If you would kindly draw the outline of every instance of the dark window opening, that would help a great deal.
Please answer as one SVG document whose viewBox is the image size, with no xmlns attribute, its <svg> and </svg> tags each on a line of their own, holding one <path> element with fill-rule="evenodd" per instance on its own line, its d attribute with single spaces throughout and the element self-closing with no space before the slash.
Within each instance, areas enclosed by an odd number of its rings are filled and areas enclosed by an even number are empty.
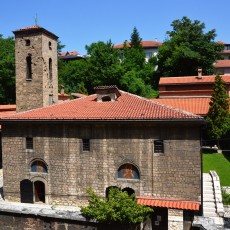
<svg viewBox="0 0 230 230">
<path fill-rule="evenodd" d="M 27 80 L 31 80 L 32 78 L 32 61 L 31 56 L 27 56 L 26 61 L 27 67 L 26 72 L 27 70 L 26 74 L 26 78 Z"/>
<path fill-rule="evenodd" d="M 52 60 L 53 59 L 49 58 L 49 79 L 52 80 Z"/>
<path fill-rule="evenodd" d="M 82 147 L 83 151 L 90 151 L 90 140 L 88 139 L 82 139 Z"/>
<path fill-rule="evenodd" d="M 103 97 L 102 98 L 102 102 L 106 102 L 111 101 L 111 97 L 109 96 L 105 96 Z"/>
<path fill-rule="evenodd" d="M 118 170 L 118 178 L 131 179 L 140 179 L 139 171 L 138 170 L 134 165 L 130 164 L 125 164 L 121 166 L 120 166 Z"/>
<path fill-rule="evenodd" d="M 154 143 L 154 152 L 157 153 L 164 153 L 164 141 L 162 140 L 155 140 Z"/>
<path fill-rule="evenodd" d="M 31 137 L 26 137 L 26 149 L 33 149 L 33 138 Z"/>
<path fill-rule="evenodd" d="M 52 43 L 49 41 L 48 45 L 50 50 L 51 48 L 52 50 L 52 45 L 51 47 Z"/>
<path fill-rule="evenodd" d="M 45 203 L 45 185 L 44 183 L 40 181 L 36 181 L 35 183 L 34 181 L 34 188 L 35 202 L 41 202 Z"/>
<path fill-rule="evenodd" d="M 30 180 L 26 179 L 25 179 L 20 182 L 20 191 L 21 199 L 21 203 L 33 203 L 33 184 Z"/>
<path fill-rule="evenodd" d="M 43 173 L 47 173 L 48 172 L 47 167 L 44 162 L 37 160 L 33 162 L 31 166 L 31 172 Z"/>
<path fill-rule="evenodd" d="M 132 188 L 127 187 L 123 189 L 122 188 L 122 192 L 127 192 L 129 196 L 136 193 L 135 192 Z"/>
<path fill-rule="evenodd" d="M 106 192 L 105 193 L 107 199 L 109 196 L 109 195 L 111 188 L 115 188 L 120 189 L 116 186 L 110 186 L 106 188 Z"/>
<path fill-rule="evenodd" d="M 26 41 L 26 46 L 30 46 L 30 41 L 31 40 L 27 39 L 26 39 L 25 43 Z"/>
</svg>

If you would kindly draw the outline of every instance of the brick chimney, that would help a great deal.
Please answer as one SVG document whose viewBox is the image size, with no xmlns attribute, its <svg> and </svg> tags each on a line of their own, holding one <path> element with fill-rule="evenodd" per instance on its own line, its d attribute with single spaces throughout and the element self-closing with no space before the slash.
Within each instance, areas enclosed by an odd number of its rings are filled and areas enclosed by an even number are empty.
<svg viewBox="0 0 230 230">
<path fill-rule="evenodd" d="M 198 70 L 198 74 L 197 79 L 202 79 L 202 69 L 200 67 Z"/>
</svg>

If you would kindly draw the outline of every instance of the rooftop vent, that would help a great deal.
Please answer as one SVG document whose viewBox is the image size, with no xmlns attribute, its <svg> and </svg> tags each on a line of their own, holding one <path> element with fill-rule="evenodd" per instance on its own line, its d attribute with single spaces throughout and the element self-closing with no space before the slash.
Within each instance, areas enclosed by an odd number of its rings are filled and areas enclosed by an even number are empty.
<svg viewBox="0 0 230 230">
<path fill-rule="evenodd" d="M 99 86 L 94 88 L 96 92 L 97 96 L 97 102 L 107 102 L 111 101 L 112 102 L 114 101 L 121 95 L 117 87 L 118 86 Z"/>
<path fill-rule="evenodd" d="M 199 68 L 198 70 L 198 74 L 197 79 L 202 79 L 202 69 Z"/>
</svg>

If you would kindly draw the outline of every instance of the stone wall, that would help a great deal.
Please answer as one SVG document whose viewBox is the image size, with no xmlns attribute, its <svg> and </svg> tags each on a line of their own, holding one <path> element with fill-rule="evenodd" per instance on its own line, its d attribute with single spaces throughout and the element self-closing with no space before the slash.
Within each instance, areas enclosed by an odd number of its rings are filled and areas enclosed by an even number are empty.
<svg viewBox="0 0 230 230">
<path fill-rule="evenodd" d="M 21 30 L 20 33 L 16 33 L 15 40 L 15 48 L 16 70 L 16 96 L 17 112 L 19 112 L 42 107 L 49 105 L 49 98 L 51 94 L 54 102 L 58 102 L 58 93 L 57 58 L 57 42 L 56 38 L 51 37 L 41 32 L 36 33 L 32 32 L 25 31 L 24 35 Z M 31 58 L 31 63 L 32 79 L 26 79 L 27 73 L 27 63 L 26 59 L 29 55 Z M 53 59 L 52 60 L 52 81 L 49 77 L 49 58 Z"/>
<path fill-rule="evenodd" d="M 106 187 L 113 186 L 124 188 L 128 187 L 135 190 L 136 195 L 145 195 L 159 197 L 164 197 L 177 198 L 196 201 L 200 199 L 201 190 L 200 187 L 200 172 L 201 174 L 200 153 L 199 128 L 193 125 L 185 126 L 182 124 L 157 124 L 149 123 L 135 124 L 107 123 L 103 124 L 63 123 L 40 123 L 34 124 L 28 122 L 24 123 L 10 124 L 3 125 L 3 159 L 4 181 L 4 194 L 6 199 L 14 201 L 20 201 L 20 181 L 27 179 L 33 182 L 39 180 L 44 182 L 46 187 L 46 203 L 52 204 L 81 205 L 87 200 L 86 189 L 92 187 L 99 195 L 105 196 Z M 136 166 L 140 173 L 140 180 L 134 179 L 123 179 L 117 178 L 117 170 L 123 163 L 130 163 Z M 48 173 L 39 173 L 31 172 L 31 163 L 36 159 L 44 161 L 48 169 Z M 154 153 L 153 142 L 156 139 L 164 140 L 164 153 L 159 155 Z M 29 136 L 33 137 L 34 150 L 29 150 L 25 148 L 25 138 Z M 90 151 L 82 151 L 82 139 L 90 138 Z"/>
</svg>

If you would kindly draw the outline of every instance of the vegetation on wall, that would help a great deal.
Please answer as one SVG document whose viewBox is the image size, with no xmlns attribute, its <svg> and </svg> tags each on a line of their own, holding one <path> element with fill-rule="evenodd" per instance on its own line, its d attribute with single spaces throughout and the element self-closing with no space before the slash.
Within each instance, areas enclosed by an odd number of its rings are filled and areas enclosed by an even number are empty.
<svg viewBox="0 0 230 230">
<path fill-rule="evenodd" d="M 108 199 L 104 199 L 99 197 L 92 189 L 88 189 L 87 192 L 90 197 L 89 201 L 89 205 L 85 207 L 81 207 L 82 214 L 89 218 L 94 219 L 100 223 L 125 225 L 127 227 L 128 225 L 132 226 L 140 223 L 148 219 L 153 211 L 153 209 L 148 207 L 137 204 L 135 198 L 134 194 L 129 196 L 127 192 L 123 192 L 117 188 L 110 188 Z"/>
</svg>

